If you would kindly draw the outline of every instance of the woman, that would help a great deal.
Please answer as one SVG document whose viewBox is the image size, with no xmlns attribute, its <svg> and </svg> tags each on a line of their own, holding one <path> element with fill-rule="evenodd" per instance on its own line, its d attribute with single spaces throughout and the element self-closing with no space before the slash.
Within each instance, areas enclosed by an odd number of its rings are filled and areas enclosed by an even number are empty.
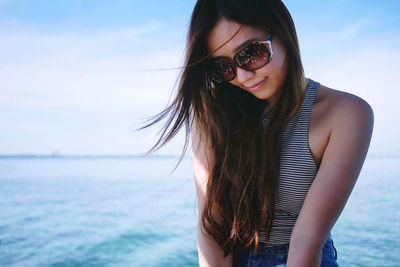
<svg viewBox="0 0 400 267">
<path fill-rule="evenodd" d="M 198 252 L 200 266 L 337 266 L 336 260 L 337 256 L 330 233 L 350 194 L 362 167 L 370 142 L 373 125 L 373 112 L 369 105 L 357 96 L 328 88 L 304 76 L 295 28 L 289 12 L 280 0 L 198 0 L 193 11 L 188 37 L 186 63 L 181 76 L 178 93 L 172 104 L 155 118 L 147 127 L 169 116 L 161 136 L 151 151 L 159 148 L 169 141 L 183 125 L 192 138 L 193 165 L 196 184 L 199 210 Z"/>
</svg>

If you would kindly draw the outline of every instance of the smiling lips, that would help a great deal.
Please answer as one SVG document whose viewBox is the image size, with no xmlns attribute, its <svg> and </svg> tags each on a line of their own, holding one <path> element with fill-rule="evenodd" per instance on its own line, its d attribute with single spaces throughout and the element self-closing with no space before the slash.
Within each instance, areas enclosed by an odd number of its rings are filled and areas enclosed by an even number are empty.
<svg viewBox="0 0 400 267">
<path fill-rule="evenodd" d="M 246 87 L 251 91 L 253 91 L 258 89 L 263 86 L 265 82 L 267 79 L 266 77 L 265 79 L 264 79 L 258 83 L 250 87 Z"/>
</svg>

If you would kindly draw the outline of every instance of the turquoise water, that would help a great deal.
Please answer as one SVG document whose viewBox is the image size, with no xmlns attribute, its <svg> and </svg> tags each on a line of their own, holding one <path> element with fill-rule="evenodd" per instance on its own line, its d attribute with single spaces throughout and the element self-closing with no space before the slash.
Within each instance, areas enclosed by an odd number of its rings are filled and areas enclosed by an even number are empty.
<svg viewBox="0 0 400 267">
<path fill-rule="evenodd" d="M 197 210 L 191 162 L 186 158 L 174 173 L 170 173 L 177 162 L 177 158 L 161 158 L 69 159 L 58 158 L 54 159 L 0 159 L 0 266 L 197 266 L 196 233 Z M 338 261 L 341 266 L 400 266 L 400 179 L 400 158 L 368 158 L 359 179 L 346 207 L 333 230 L 333 236 L 339 257 Z"/>
</svg>

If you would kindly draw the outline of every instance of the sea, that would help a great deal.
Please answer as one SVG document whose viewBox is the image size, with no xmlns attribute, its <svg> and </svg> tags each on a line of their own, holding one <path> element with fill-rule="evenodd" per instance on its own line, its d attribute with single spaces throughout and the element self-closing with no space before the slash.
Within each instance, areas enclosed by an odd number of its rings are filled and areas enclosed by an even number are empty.
<svg viewBox="0 0 400 267">
<path fill-rule="evenodd" d="M 177 168 L 179 158 L 171 156 L 131 157 L 65 157 L 61 156 L 43 157 L 0 157 L 0 266 L 198 266 L 197 241 L 197 219 L 198 215 L 192 165 L 190 157 L 185 157 Z M 400 266 L 400 157 L 379 157 L 368 156 L 348 202 L 332 231 L 332 237 L 337 250 L 339 266 Z"/>
</svg>

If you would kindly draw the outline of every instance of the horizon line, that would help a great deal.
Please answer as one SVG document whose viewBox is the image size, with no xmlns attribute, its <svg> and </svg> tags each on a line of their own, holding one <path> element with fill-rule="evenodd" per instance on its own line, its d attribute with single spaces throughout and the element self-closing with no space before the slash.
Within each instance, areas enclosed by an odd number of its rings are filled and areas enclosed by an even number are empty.
<svg viewBox="0 0 400 267">
<path fill-rule="evenodd" d="M 24 153 L 20 153 L 22 154 L 16 153 L 18 154 L 0 154 L 0 159 L 22 158 L 26 158 L 26 159 L 30 158 L 34 159 L 34 158 L 38 159 L 43 158 L 52 159 L 61 158 L 83 158 L 81 159 L 88 158 L 179 158 L 182 156 L 179 154 L 152 154 L 148 155 L 142 154 L 68 154 L 54 153 L 46 154 Z M 368 154 L 367 157 L 376 158 L 396 158 L 400 157 L 400 154 L 387 153 L 385 154 Z M 186 153 L 182 158 L 188 158 L 191 156 Z"/>
<path fill-rule="evenodd" d="M 61 158 L 59 159 L 66 158 L 121 158 L 180 158 L 182 155 L 172 154 L 152 154 L 148 155 L 142 154 L 62 154 L 58 153 L 44 154 L 25 153 L 23 154 L 0 154 L 0 159 L 24 158 L 27 159 L 52 159 Z M 187 158 L 189 156 L 184 154 L 183 158 Z"/>
</svg>

